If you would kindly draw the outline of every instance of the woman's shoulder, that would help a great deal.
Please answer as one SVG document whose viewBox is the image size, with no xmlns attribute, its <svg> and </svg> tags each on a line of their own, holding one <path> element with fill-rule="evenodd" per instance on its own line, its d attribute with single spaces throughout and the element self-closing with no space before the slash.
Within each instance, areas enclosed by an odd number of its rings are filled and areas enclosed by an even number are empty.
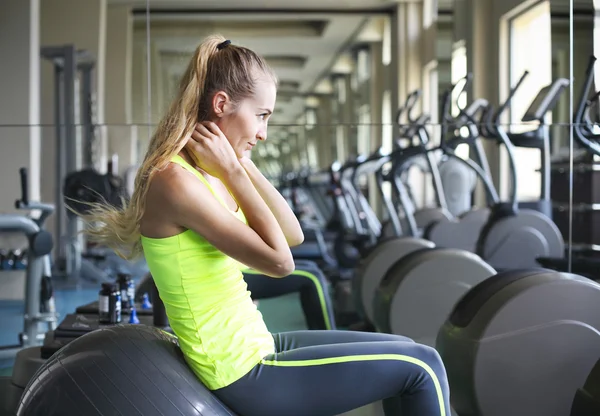
<svg viewBox="0 0 600 416">
<path fill-rule="evenodd" d="M 148 194 L 150 196 L 159 197 L 163 202 L 167 203 L 173 200 L 177 201 L 181 191 L 195 186 L 198 182 L 191 173 L 181 166 L 175 163 L 170 163 L 165 167 L 155 172 L 149 185 Z"/>
<path fill-rule="evenodd" d="M 145 198 L 144 204 L 145 208 L 141 219 L 140 228 L 142 235 L 149 237 L 164 237 L 181 231 L 179 226 L 173 219 L 177 211 L 181 209 L 182 194 L 186 194 L 194 185 L 186 176 L 186 172 L 182 169 L 175 165 L 171 164 L 170 165 L 154 173 L 151 178 Z"/>
</svg>

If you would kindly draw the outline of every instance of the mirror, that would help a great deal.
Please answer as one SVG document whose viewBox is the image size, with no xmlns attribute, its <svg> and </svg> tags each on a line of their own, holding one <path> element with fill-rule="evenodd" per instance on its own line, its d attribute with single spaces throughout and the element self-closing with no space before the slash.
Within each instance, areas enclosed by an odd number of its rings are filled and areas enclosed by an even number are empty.
<svg viewBox="0 0 600 416">
<path fill-rule="evenodd" d="M 81 256 L 85 251 L 85 240 L 78 234 L 82 227 L 80 221 L 72 219 L 67 211 L 64 198 L 65 180 L 70 173 L 92 168 L 102 175 L 113 165 L 121 173 L 136 160 L 131 93 L 132 75 L 131 56 L 134 52 L 132 5 L 127 2 L 96 0 L 77 2 L 67 0 L 31 1 L 9 1 L 2 4 L 2 39 L 8 40 L 0 46 L 7 60 L 2 73 L 3 104 L 0 119 L 1 172 L 4 179 L 2 189 L 5 196 L 0 203 L 0 212 L 23 212 L 15 209 L 14 202 L 21 194 L 19 168 L 27 168 L 28 198 L 55 204 L 55 213 L 46 220 L 45 227 L 56 238 L 52 255 L 58 281 L 63 277 L 67 285 L 79 283 L 78 275 L 88 260 Z M 21 271 L 18 279 L 11 278 L 22 293 L 24 276 Z M 7 39 L 21 39 L 18 47 Z M 0 250 L 10 250 L 10 245 L 0 244 Z M 4 284 L 4 274 L 0 273 L 0 284 Z"/>
<path fill-rule="evenodd" d="M 567 94 L 559 103 L 554 115 L 558 118 L 555 133 L 558 139 L 553 144 L 557 146 L 568 147 L 569 151 L 562 152 L 562 157 L 553 164 L 553 181 L 556 185 L 553 189 L 555 205 L 555 221 L 559 226 L 567 244 L 567 261 L 566 268 L 575 273 L 597 279 L 586 265 L 589 259 L 597 257 L 599 236 L 595 222 L 594 187 L 596 186 L 598 166 L 593 152 L 588 145 L 591 132 L 587 123 L 591 119 L 583 120 L 578 115 L 585 104 L 586 99 L 592 96 L 596 88 L 593 78 L 593 67 L 590 67 L 590 57 L 594 55 L 594 6 L 592 1 L 575 1 L 572 8 L 560 2 L 552 2 L 553 18 L 552 22 L 553 38 L 553 72 L 559 77 L 570 79 L 572 84 Z"/>
</svg>

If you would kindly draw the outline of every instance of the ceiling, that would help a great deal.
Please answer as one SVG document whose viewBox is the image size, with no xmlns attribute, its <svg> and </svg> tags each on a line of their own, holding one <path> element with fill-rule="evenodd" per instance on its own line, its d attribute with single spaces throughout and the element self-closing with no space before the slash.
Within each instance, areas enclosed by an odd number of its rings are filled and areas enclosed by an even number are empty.
<svg viewBox="0 0 600 416">
<path fill-rule="evenodd" d="M 297 11 L 310 9 L 315 10 L 329 11 L 333 10 L 342 11 L 347 11 L 351 9 L 355 9 L 362 10 L 374 7 L 379 7 L 401 2 L 415 2 L 415 0 L 401 0 L 397 1 L 383 0 L 304 0 L 300 2 L 296 0 L 221 0 L 219 1 L 211 0 L 108 0 L 108 4 L 123 5 L 128 5 L 138 8 L 145 8 L 147 4 L 153 9 L 184 9 L 207 10 L 222 10 L 227 9 L 231 10 L 266 9 L 273 9 Z M 440 0 L 440 2 L 447 2 L 452 0 Z"/>
<path fill-rule="evenodd" d="M 162 70 L 168 82 L 174 85 L 183 72 L 194 50 L 206 35 L 218 32 L 236 44 L 248 47 L 265 57 L 278 76 L 280 83 L 275 111 L 270 124 L 297 124 L 299 116 L 303 113 L 308 93 L 314 92 L 316 87 L 326 92 L 331 91 L 327 83 L 319 83 L 335 64 L 337 68 L 350 60 L 345 56 L 340 56 L 348 47 L 352 40 L 362 36 L 380 36 L 381 22 L 385 15 L 384 9 L 393 3 L 378 0 L 252 0 L 149 0 L 151 41 L 160 54 Z M 108 5 L 125 5 L 133 7 L 135 19 L 135 37 L 139 43 L 146 43 L 146 0 L 108 0 Z M 342 70 L 350 71 L 347 65 Z"/>
<path fill-rule="evenodd" d="M 349 69 L 342 66 L 350 60 L 342 52 L 347 51 L 350 42 L 359 38 L 376 38 L 381 35 L 386 12 L 395 3 L 416 1 L 412 0 L 391 1 L 387 0 L 153 0 L 107 0 L 109 5 L 126 5 L 134 8 L 136 38 L 141 42 L 146 42 L 146 7 L 150 10 L 150 38 L 161 57 L 161 66 L 168 83 L 175 83 L 201 39 L 212 33 L 220 33 L 234 43 L 249 47 L 265 57 L 274 69 L 280 80 L 276 112 L 272 119 L 272 124 L 294 124 L 303 112 L 307 93 L 313 92 L 317 86 L 326 92 L 330 89 L 326 82 L 321 82 L 334 65 L 341 71 Z M 437 0 L 438 9 L 451 11 L 453 0 Z M 552 0 L 553 5 L 568 5 L 569 0 Z M 576 3 L 591 3 L 593 0 L 577 0 Z"/>
<path fill-rule="evenodd" d="M 153 15 L 151 22 L 150 37 L 161 56 L 162 67 L 171 81 L 175 83 L 185 69 L 190 57 L 200 41 L 207 35 L 213 33 L 221 34 L 236 44 L 245 46 L 264 56 L 277 74 L 280 84 L 276 111 L 271 121 L 278 124 L 295 122 L 303 110 L 306 93 L 314 90 L 315 83 L 327 73 L 337 59 L 341 51 L 345 50 L 348 42 L 365 26 L 366 18 L 362 15 L 345 15 L 333 16 L 329 14 L 275 13 L 264 14 L 250 13 L 213 13 L 204 11 L 196 13 L 161 15 Z M 140 42 L 145 42 L 145 21 L 137 21 L 136 26 Z"/>
</svg>

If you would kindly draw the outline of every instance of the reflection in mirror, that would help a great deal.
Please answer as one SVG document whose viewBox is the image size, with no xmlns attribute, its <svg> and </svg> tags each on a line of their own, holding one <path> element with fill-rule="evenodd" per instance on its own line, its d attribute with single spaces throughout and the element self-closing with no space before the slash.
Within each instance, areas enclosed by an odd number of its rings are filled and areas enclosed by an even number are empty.
<svg viewBox="0 0 600 416">
<path fill-rule="evenodd" d="M 570 123 L 574 122 L 581 90 L 584 84 L 584 76 L 590 55 L 593 53 L 593 16 L 592 1 L 575 1 L 573 10 L 561 2 L 552 2 L 552 71 L 553 79 L 564 78 L 572 82 L 567 91 L 560 99 L 552 115 L 554 124 L 551 129 L 553 150 L 552 173 L 552 198 L 554 206 L 554 218 L 567 244 L 566 262 L 561 267 L 577 273 L 581 273 L 578 267 L 580 257 L 592 255 L 594 243 L 590 233 L 593 215 L 588 209 L 581 211 L 580 198 L 587 199 L 588 189 L 577 180 L 582 178 L 581 164 L 586 164 L 586 151 L 579 146 L 577 139 L 573 137 Z M 585 218 L 585 226 L 577 225 L 578 218 Z"/>
<path fill-rule="evenodd" d="M 236 44 L 246 46 L 264 56 L 280 78 L 275 112 L 269 121 L 269 141 L 290 141 L 296 163 L 304 162 L 314 169 L 324 168 L 336 157 L 344 158 L 348 154 L 359 152 L 357 137 L 361 134 L 360 151 L 369 151 L 370 116 L 369 107 L 356 108 L 353 103 L 361 100 L 367 103 L 374 92 L 368 88 L 367 79 L 374 79 L 371 56 L 372 44 L 381 44 L 384 18 L 365 19 L 364 15 L 348 13 L 335 14 L 309 13 L 245 13 L 242 19 L 235 12 L 186 11 L 181 13 L 155 10 L 151 13 L 152 38 L 146 54 L 142 48 L 135 48 L 132 71 L 140 76 L 135 77 L 132 101 L 136 124 L 143 122 L 148 101 L 144 87 L 147 78 L 144 59 L 149 55 L 151 60 L 152 110 L 151 123 L 155 124 L 165 111 L 176 91 L 179 80 L 194 50 L 206 35 L 219 32 Z M 137 22 L 137 16 L 134 28 L 136 41 L 142 46 L 146 22 Z M 352 127 L 342 131 L 337 125 L 358 122 L 367 127 Z M 381 109 L 373 122 L 380 125 Z M 283 163 L 292 162 L 292 158 L 284 157 Z M 142 143 L 145 135 L 137 132 Z M 333 140 L 320 140 L 326 136 Z M 346 49 L 349 42 L 354 46 Z M 380 74 L 377 81 L 383 82 Z M 255 152 L 255 158 L 262 156 Z M 381 50 L 378 55 L 381 62 Z"/>
<path fill-rule="evenodd" d="M 129 149 L 133 147 L 130 123 L 131 101 L 129 97 L 131 73 L 130 64 L 132 45 L 131 7 L 102 1 L 78 2 L 63 0 L 41 1 L 39 10 L 40 104 L 41 123 L 53 127 L 42 129 L 40 148 L 33 146 L 31 151 L 40 151 L 39 171 L 32 164 L 32 188 L 37 189 L 37 172 L 40 178 L 39 186 L 41 200 L 54 202 L 56 213 L 47 224 L 48 230 L 55 235 L 54 261 L 58 276 L 63 275 L 73 284 L 80 274 L 85 280 L 103 280 L 104 274 L 88 262 L 82 255 L 85 251 L 85 240 L 79 233 L 83 226 L 79 220 L 68 214 L 64 196 L 73 190 L 74 172 L 92 170 L 102 175 L 114 168 L 115 175 L 125 172 L 119 167 L 128 166 L 135 162 L 135 156 Z"/>
<path fill-rule="evenodd" d="M 411 242 L 410 248 L 440 248 L 426 254 L 451 252 L 472 268 L 467 273 L 444 262 L 423 277 L 434 279 L 460 273 L 452 283 L 458 290 L 437 290 L 442 296 L 413 304 L 453 307 L 466 290 L 500 271 L 541 266 L 596 277 L 596 264 L 588 261 L 600 252 L 600 227 L 595 222 L 600 201 L 595 200 L 599 168 L 600 106 L 598 99 L 600 65 L 589 58 L 600 53 L 599 0 L 576 0 L 569 10 L 570 0 L 433 0 L 392 2 L 368 1 L 351 11 L 348 1 L 338 2 L 340 10 L 211 10 L 209 2 L 130 0 L 3 0 L 14 25 L 0 25 L 0 50 L 8 54 L 9 77 L 1 77 L 3 95 L 0 122 L 19 126 L 0 126 L 3 189 L 0 211 L 14 210 L 12 200 L 20 194 L 18 167 L 29 166 L 30 196 L 56 205 L 45 226 L 55 237 L 52 265 L 44 259 L 44 272 L 70 284 L 91 284 L 96 298 L 99 282 L 114 282 L 118 271 L 127 270 L 136 280 L 149 271 L 143 260 L 133 265 L 103 247 L 89 245 L 80 232 L 85 225 L 66 209 L 68 198 L 117 201 L 132 194 L 135 176 L 157 125 L 177 95 L 183 74 L 195 50 L 206 36 L 217 33 L 264 56 L 279 78 L 276 108 L 269 121 L 268 138 L 249 154 L 265 177 L 278 187 L 308 229 L 309 247 L 332 283 L 338 326 L 414 335 L 415 341 L 434 346 L 439 325 L 424 336 L 414 314 L 397 312 L 386 301 L 396 296 L 395 271 L 376 276 L 368 299 L 357 306 L 347 278 L 384 237 L 401 237 L 393 243 Z M 39 39 L 32 39 L 28 53 L 14 54 L 14 36 L 6 27 L 26 26 L 18 38 L 26 39 L 37 31 L 30 25 L 39 19 Z M 0 252 L 0 269 L 22 260 L 13 249 L 9 257 Z M 278 314 L 264 315 L 270 326 L 282 326 Z M 316 224 L 330 240 L 323 244 L 311 225 Z M 12 283 L 0 292 L 12 294 L 20 289 Z M 408 317 L 403 328 L 391 316 Z M 415 300 L 407 295 L 399 309 Z M 7 139 L 16 150 L 7 152 Z"/>
</svg>

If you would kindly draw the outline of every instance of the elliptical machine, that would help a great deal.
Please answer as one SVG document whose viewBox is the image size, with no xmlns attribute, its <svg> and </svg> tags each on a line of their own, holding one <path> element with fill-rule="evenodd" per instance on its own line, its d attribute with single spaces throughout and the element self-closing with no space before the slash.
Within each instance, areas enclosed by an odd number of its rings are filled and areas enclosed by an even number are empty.
<svg viewBox="0 0 600 416">
<path fill-rule="evenodd" d="M 37 202 L 29 200 L 27 170 L 21 167 L 20 173 L 22 197 L 15 201 L 15 208 L 19 210 L 28 211 L 40 210 L 40 216 L 36 219 L 27 216 L 15 214 L 0 214 L 0 232 L 20 233 L 26 236 L 28 241 L 27 254 L 27 265 L 25 273 L 25 308 L 23 332 L 19 334 L 19 344 L 12 346 L 0 347 L 0 359 L 13 357 L 21 349 L 37 345 L 43 340 L 46 331 L 40 331 L 39 323 L 47 324 L 48 330 L 55 329 L 57 321 L 57 315 L 55 310 L 53 293 L 50 254 L 53 248 L 53 239 L 51 234 L 44 229 L 44 224 L 48 217 L 53 214 L 55 209 L 54 205 Z"/>
<path fill-rule="evenodd" d="M 453 306 L 467 289 L 495 273 L 492 268 L 472 253 L 454 249 L 435 249 L 433 243 L 415 236 L 418 232 L 414 219 L 407 235 L 401 236 L 400 222 L 392 221 L 398 237 L 382 240 L 368 251 L 367 256 L 362 258 L 353 280 L 353 290 L 358 308 L 362 315 L 381 332 L 403 334 L 427 345 L 433 345 L 437 331 L 446 318 Z M 406 164 L 411 157 L 420 157 L 423 153 L 438 150 L 421 147 L 414 147 L 407 149 L 398 149 L 390 155 L 371 155 L 374 165 L 370 173 L 376 173 L 380 185 L 382 173 L 376 171 L 376 166 L 381 167 L 389 161 L 393 165 L 387 177 L 393 181 L 400 199 L 407 197 L 398 178 L 397 172 Z M 395 211 L 387 196 L 381 192 L 392 219 Z M 428 305 L 427 311 L 423 311 L 421 305 Z M 416 309 L 420 311 L 418 315 L 413 314 Z"/>
<path fill-rule="evenodd" d="M 449 210 L 440 169 L 436 151 L 422 152 L 414 157 L 406 158 L 407 163 L 397 170 L 397 176 L 393 179 L 403 181 L 406 191 L 411 197 L 403 202 L 402 208 L 405 215 L 414 217 L 418 230 L 424 230 L 433 222 L 452 219 L 453 215 Z M 396 142 L 398 148 L 411 152 L 415 149 L 425 149 L 430 142 L 427 127 L 431 117 L 425 113 L 416 118 L 411 115 L 418 100 L 422 94 L 421 90 L 416 90 L 408 95 L 404 106 L 399 109 L 397 117 L 399 132 Z M 436 201 L 436 206 L 415 208 L 415 200 L 407 181 L 401 178 L 408 176 L 409 168 L 417 166 L 422 172 L 430 175 Z M 460 168 L 452 167 L 455 163 L 451 161 L 446 167 L 447 179 L 454 180 L 462 180 Z M 402 114 L 406 114 L 406 125 L 402 121 Z M 455 178 L 457 171 L 459 178 Z M 417 144 L 413 144 L 416 138 Z"/>
<path fill-rule="evenodd" d="M 17 345 L 6 346 L 0 347 L 0 359 L 9 359 L 17 356 L 12 377 L 0 377 L 0 411 L 15 408 L 13 401 L 19 397 L 13 394 L 24 389 L 29 379 L 20 375 L 30 373 L 27 368 L 30 362 L 29 357 L 36 357 L 35 351 L 39 352 L 39 345 L 43 342 L 46 331 L 53 331 L 57 326 L 58 315 L 55 308 L 52 284 L 50 253 L 53 248 L 53 242 L 52 235 L 44 229 L 45 220 L 56 211 L 54 205 L 37 202 L 29 200 L 27 170 L 21 167 L 20 173 L 22 197 L 15 202 L 15 209 L 26 211 L 40 211 L 40 215 L 37 219 L 22 215 L 14 214 L 0 214 L 0 232 L 20 233 L 26 236 L 28 241 L 27 254 L 27 265 L 25 273 L 25 304 L 23 332 L 19 334 L 19 341 Z M 46 330 L 40 330 L 40 324 L 46 324 Z"/>
<path fill-rule="evenodd" d="M 379 332 L 399 334 L 407 336 L 423 344 L 433 346 L 438 329 L 447 317 L 455 303 L 461 298 L 468 289 L 496 273 L 494 269 L 473 253 L 458 249 L 438 247 L 432 242 L 416 236 L 417 230 L 409 226 L 409 235 L 386 241 L 373 249 L 362 265 L 359 279 L 355 277 L 365 314 Z M 439 149 L 418 149 L 413 149 L 415 155 L 403 149 L 392 155 L 392 166 L 390 174 L 399 195 L 404 195 L 397 173 L 410 157 L 416 157 L 419 152 L 433 152 Z"/>
<path fill-rule="evenodd" d="M 470 172 L 482 182 L 485 191 L 488 205 L 493 205 L 499 202 L 498 194 L 492 182 L 489 166 L 479 138 L 481 125 L 475 119 L 480 112 L 483 117 L 489 109 L 489 104 L 487 100 L 477 99 L 466 108 L 461 109 L 456 120 L 444 119 L 449 128 L 444 128 L 440 144 L 440 149 L 448 160 L 452 160 Z M 490 210 L 486 207 L 480 208 L 469 205 L 469 209 L 462 212 L 460 216 L 446 221 L 437 221 L 431 224 L 425 231 L 424 236 L 440 247 L 455 248 L 475 252 L 477 239 L 481 230 L 488 219 Z M 443 112 L 449 115 L 450 100 L 455 89 L 462 84 L 462 88 L 458 95 L 464 94 L 471 79 L 469 74 L 444 93 L 443 100 Z M 469 159 L 462 159 L 456 155 L 455 150 L 461 144 L 469 145 Z M 449 186 L 456 187 L 453 183 Z M 469 185 L 470 189 L 475 186 Z"/>
<path fill-rule="evenodd" d="M 439 331 L 436 346 L 445 364 L 452 393 L 451 404 L 459 415 L 514 416 L 542 415 L 547 416 L 595 416 L 600 411 L 598 365 L 600 350 L 600 284 L 578 275 L 537 268 L 505 271 L 472 288 L 456 306 L 451 315 Z M 582 101 L 586 101 L 593 78 L 594 57 L 588 68 Z M 575 130 L 587 128 L 582 124 L 586 106 L 580 106 L 575 117 Z M 590 141 L 593 146 L 600 152 L 600 146 Z M 592 139 L 587 132 L 581 131 L 588 139 Z"/>
<path fill-rule="evenodd" d="M 482 229 L 477 241 L 476 252 L 493 267 L 499 270 L 537 267 L 536 257 L 555 257 L 562 256 L 565 248 L 561 232 L 548 216 L 536 210 L 530 209 L 519 209 L 517 198 L 517 173 L 515 163 L 514 147 L 507 133 L 502 126 L 500 120 L 502 114 L 508 107 L 513 96 L 527 74 L 526 72 L 511 90 L 508 98 L 495 115 L 494 122 L 489 124 L 488 128 L 506 149 L 508 155 L 510 176 L 512 187 L 509 201 L 496 204 L 491 207 L 491 212 L 487 222 Z M 537 96 L 546 95 L 544 88 Z M 550 107 L 551 101 L 546 107 L 546 113 Z"/>
</svg>

